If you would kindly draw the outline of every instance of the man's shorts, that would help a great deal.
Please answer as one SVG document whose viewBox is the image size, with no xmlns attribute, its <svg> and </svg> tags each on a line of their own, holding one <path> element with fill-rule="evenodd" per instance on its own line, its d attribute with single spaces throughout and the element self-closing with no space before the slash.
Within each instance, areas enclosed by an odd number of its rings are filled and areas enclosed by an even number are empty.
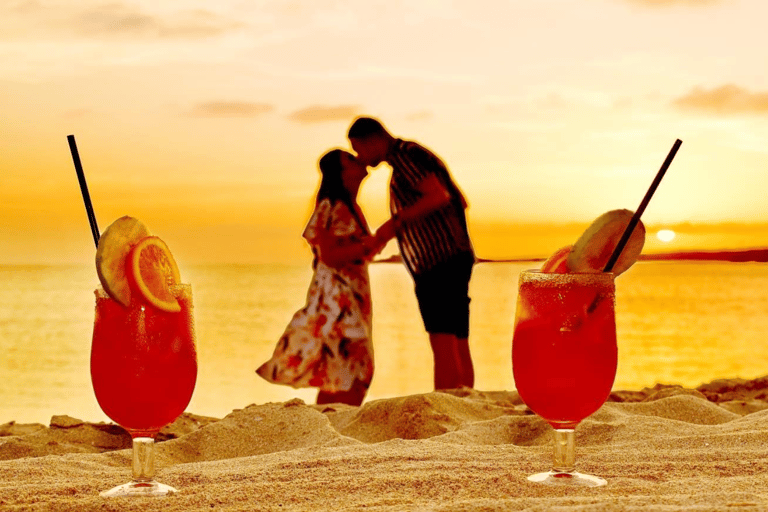
<svg viewBox="0 0 768 512">
<path fill-rule="evenodd" d="M 474 263 L 474 255 L 470 253 L 462 253 L 421 274 L 414 276 L 415 291 L 425 328 L 428 333 L 441 333 L 452 334 L 461 339 L 469 338 L 469 302 L 468 289 Z"/>
</svg>

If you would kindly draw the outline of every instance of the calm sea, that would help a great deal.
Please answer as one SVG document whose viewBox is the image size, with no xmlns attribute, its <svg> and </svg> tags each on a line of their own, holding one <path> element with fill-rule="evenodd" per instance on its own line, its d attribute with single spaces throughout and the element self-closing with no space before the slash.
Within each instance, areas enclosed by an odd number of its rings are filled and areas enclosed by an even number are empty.
<svg viewBox="0 0 768 512">
<path fill-rule="evenodd" d="M 717 378 L 752 378 L 768 374 L 768 264 L 641 262 L 617 279 L 617 326 L 619 345 L 619 368 L 614 389 L 638 389 L 659 382 L 693 386 Z M 90 382 L 89 357 L 97 279 L 93 267 L 51 266 L 0 266 L 0 424 L 8 421 L 48 423 L 52 415 L 65 414 L 89 421 L 106 421 L 95 400 Z M 303 305 L 311 271 L 307 265 L 250 265 L 246 266 L 201 266 L 182 269 L 184 280 L 193 284 L 200 375 L 188 412 L 219 417 L 250 404 L 286 400 L 297 396 L 311 403 L 316 392 L 269 384 L 257 377 L 253 370 L 270 355 L 292 313 Z M 400 264 L 372 264 L 376 372 L 368 397 L 372 399 L 427 392 L 432 388 L 431 355 L 415 301 L 409 276 Z M 470 341 L 476 368 L 476 388 L 483 390 L 514 390 L 510 358 L 518 272 L 536 265 L 528 263 L 484 263 L 476 266 L 470 289 L 472 300 Z"/>
</svg>

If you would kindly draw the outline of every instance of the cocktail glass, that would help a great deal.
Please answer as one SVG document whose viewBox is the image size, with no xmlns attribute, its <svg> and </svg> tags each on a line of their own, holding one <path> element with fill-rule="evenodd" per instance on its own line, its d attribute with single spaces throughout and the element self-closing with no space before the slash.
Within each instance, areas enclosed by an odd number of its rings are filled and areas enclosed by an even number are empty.
<svg viewBox="0 0 768 512">
<path fill-rule="evenodd" d="M 554 485 L 599 486 L 607 483 L 602 478 L 577 472 L 575 468 L 575 428 L 584 419 L 595 412 L 605 403 L 612 389 L 617 367 L 617 351 L 614 303 L 615 299 L 614 275 L 610 273 L 547 273 L 531 270 L 520 273 L 512 352 L 513 374 L 517 390 L 521 398 L 530 409 L 549 423 L 554 428 L 554 462 L 550 471 L 529 476 L 528 480 Z"/>
<path fill-rule="evenodd" d="M 103 497 L 164 495 L 177 490 L 154 480 L 154 439 L 160 429 L 180 416 L 188 405 L 194 390 L 197 374 L 197 361 L 194 330 L 191 285 L 172 285 L 172 292 L 182 308 L 179 313 L 168 313 L 134 299 L 128 308 L 114 300 L 101 288 L 95 289 L 96 301 L 91 357 L 91 374 L 94 391 L 99 404 L 106 415 L 129 432 L 133 443 L 133 481 L 100 493 Z"/>
</svg>

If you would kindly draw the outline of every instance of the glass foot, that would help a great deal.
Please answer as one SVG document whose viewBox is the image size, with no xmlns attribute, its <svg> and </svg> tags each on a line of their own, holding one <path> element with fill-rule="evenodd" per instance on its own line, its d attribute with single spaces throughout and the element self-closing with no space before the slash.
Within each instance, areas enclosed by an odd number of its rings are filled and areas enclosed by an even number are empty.
<svg viewBox="0 0 768 512">
<path fill-rule="evenodd" d="M 143 496 L 163 496 L 172 493 L 178 492 L 176 489 L 170 486 L 153 481 L 134 481 L 118 486 L 106 491 L 101 492 L 99 496 L 106 497 L 120 497 Z"/>
<path fill-rule="evenodd" d="M 570 486 L 593 487 L 602 486 L 607 484 L 606 480 L 600 477 L 576 472 L 562 472 L 550 471 L 548 472 L 535 474 L 528 477 L 529 481 L 556 486 Z"/>
</svg>

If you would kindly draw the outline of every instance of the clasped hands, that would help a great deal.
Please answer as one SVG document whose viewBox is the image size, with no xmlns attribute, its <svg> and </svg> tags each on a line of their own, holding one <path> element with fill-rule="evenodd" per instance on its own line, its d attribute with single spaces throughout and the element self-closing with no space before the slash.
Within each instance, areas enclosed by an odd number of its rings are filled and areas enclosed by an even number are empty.
<svg viewBox="0 0 768 512">
<path fill-rule="evenodd" d="M 395 222 L 393 219 L 389 219 L 379 227 L 373 235 L 365 238 L 362 242 L 364 248 L 364 252 L 367 257 L 372 258 L 381 252 L 387 244 L 395 235 Z"/>
</svg>

